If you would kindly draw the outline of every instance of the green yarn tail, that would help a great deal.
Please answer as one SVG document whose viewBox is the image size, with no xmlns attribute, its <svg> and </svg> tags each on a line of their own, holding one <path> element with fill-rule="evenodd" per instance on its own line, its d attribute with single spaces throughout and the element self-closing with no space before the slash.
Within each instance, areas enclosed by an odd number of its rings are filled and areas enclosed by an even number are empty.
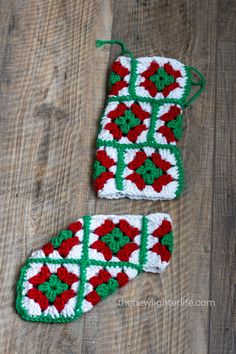
<svg viewBox="0 0 236 354">
<path fill-rule="evenodd" d="M 132 59 L 133 57 L 133 53 L 131 51 L 127 50 L 126 46 L 125 45 L 122 41 L 116 40 L 96 40 L 96 47 L 101 47 L 107 44 L 113 45 L 111 44 L 116 44 L 120 45 L 121 49 L 121 55 L 128 54 Z"/>
</svg>

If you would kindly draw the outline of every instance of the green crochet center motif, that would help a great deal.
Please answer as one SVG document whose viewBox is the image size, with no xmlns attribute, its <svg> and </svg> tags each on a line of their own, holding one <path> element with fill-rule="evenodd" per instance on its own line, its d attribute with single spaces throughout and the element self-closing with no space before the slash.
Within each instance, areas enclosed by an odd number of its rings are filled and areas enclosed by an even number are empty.
<svg viewBox="0 0 236 354">
<path fill-rule="evenodd" d="M 103 299 L 117 290 L 119 286 L 118 281 L 112 278 L 110 278 L 107 284 L 104 283 L 96 287 L 96 291 L 101 298 Z"/>
<path fill-rule="evenodd" d="M 111 232 L 105 235 L 100 239 L 104 242 L 105 242 L 110 249 L 115 254 L 128 243 L 130 242 L 130 240 L 128 236 L 124 235 L 122 231 L 118 228 L 114 228 Z"/>
<path fill-rule="evenodd" d="M 121 116 L 115 119 L 115 123 L 119 126 L 123 134 L 128 134 L 129 130 L 133 128 L 140 124 L 140 120 L 136 117 L 135 116 L 130 110 L 126 110 L 124 114 L 124 116 Z"/>
<path fill-rule="evenodd" d="M 73 235 L 72 231 L 68 230 L 61 230 L 59 233 L 59 235 L 51 240 L 51 242 L 54 248 L 58 248 L 64 240 L 66 240 L 72 237 Z"/>
<path fill-rule="evenodd" d="M 121 77 L 117 74 L 113 72 L 112 72 L 110 76 L 110 77 L 109 81 L 111 85 L 114 85 L 115 83 L 120 81 L 121 79 Z"/>
<path fill-rule="evenodd" d="M 171 231 L 170 233 L 163 236 L 160 241 L 162 245 L 165 245 L 172 254 L 173 250 L 173 234 Z"/>
<path fill-rule="evenodd" d="M 136 171 L 136 172 L 142 176 L 144 180 L 147 185 L 151 185 L 155 182 L 153 181 L 158 178 L 162 175 L 163 175 L 163 171 L 159 168 L 157 168 L 153 162 L 149 159 L 147 159 L 142 166 L 139 167 Z"/>
<path fill-rule="evenodd" d="M 57 275 L 53 274 L 49 279 L 49 280 L 39 285 L 38 288 L 41 292 L 45 294 L 51 304 L 52 303 L 54 302 L 56 297 L 61 294 L 66 290 L 68 290 L 68 285 L 60 280 Z"/>
<path fill-rule="evenodd" d="M 158 91 L 162 91 L 164 88 L 164 87 L 169 85 L 172 83 L 174 83 L 174 77 L 166 73 L 166 72 L 163 68 L 159 68 L 156 74 L 152 75 L 150 78 L 150 79 L 156 86 L 158 90 Z"/>
<path fill-rule="evenodd" d="M 177 139 L 179 140 L 182 136 L 182 121 L 183 119 L 181 115 L 180 115 L 178 116 L 177 116 L 175 120 L 172 120 L 167 123 L 167 126 L 172 129 L 173 129 L 174 134 Z"/>
<path fill-rule="evenodd" d="M 95 179 L 100 176 L 103 172 L 106 172 L 106 168 L 103 166 L 101 164 L 97 159 L 94 163 L 94 179 Z"/>
</svg>

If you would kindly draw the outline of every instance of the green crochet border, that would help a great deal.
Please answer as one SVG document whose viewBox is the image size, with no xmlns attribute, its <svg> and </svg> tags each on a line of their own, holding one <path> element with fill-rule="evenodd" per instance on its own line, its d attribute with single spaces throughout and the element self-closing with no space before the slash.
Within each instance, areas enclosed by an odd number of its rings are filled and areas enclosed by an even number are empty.
<svg viewBox="0 0 236 354">
<path fill-rule="evenodd" d="M 147 259 L 147 247 L 148 229 L 147 231 L 148 219 L 144 216 L 143 215 L 142 222 L 142 229 L 141 240 L 140 249 L 139 258 L 139 262 L 141 266 L 141 267 L 146 263 Z"/>
<path fill-rule="evenodd" d="M 158 144 L 154 142 L 150 142 L 131 144 L 130 145 L 126 144 L 120 144 L 114 141 L 104 141 L 98 138 L 97 143 L 97 148 L 102 147 L 112 147 L 118 150 L 118 156 L 117 169 L 115 177 L 116 181 L 116 188 L 119 190 L 123 190 L 123 172 L 125 167 L 124 158 L 124 154 L 125 150 L 130 149 L 134 149 L 146 147 L 152 147 L 156 149 L 167 149 L 174 153 L 177 162 L 178 172 L 179 170 L 178 186 L 175 197 L 178 197 L 182 193 L 184 185 L 184 174 L 183 165 L 181 157 L 180 150 L 176 145 L 162 144 Z"/>
<path fill-rule="evenodd" d="M 144 262 L 146 259 L 147 248 L 145 251 L 145 247 L 147 240 L 147 218 L 143 217 L 141 234 L 140 257 L 141 264 L 136 264 L 128 262 L 111 262 L 89 259 L 88 256 L 88 247 L 91 217 L 89 216 L 83 216 L 84 224 L 83 228 L 84 232 L 83 243 L 82 255 L 80 259 L 54 259 L 49 257 L 41 258 L 28 258 L 21 270 L 19 279 L 17 285 L 16 310 L 24 320 L 35 322 L 58 323 L 65 323 L 74 321 L 83 314 L 82 308 L 84 289 L 86 282 L 86 268 L 92 265 L 102 266 L 103 268 L 116 267 L 125 267 L 135 269 L 140 273 L 142 271 Z M 23 285 L 26 280 L 26 273 L 32 263 L 39 263 L 46 264 L 44 263 L 59 264 L 77 264 L 80 268 L 80 280 L 75 309 L 73 314 L 75 315 L 66 317 L 61 315 L 57 318 L 53 318 L 49 315 L 45 316 L 46 315 L 35 316 L 29 315 L 23 304 Z"/>
</svg>

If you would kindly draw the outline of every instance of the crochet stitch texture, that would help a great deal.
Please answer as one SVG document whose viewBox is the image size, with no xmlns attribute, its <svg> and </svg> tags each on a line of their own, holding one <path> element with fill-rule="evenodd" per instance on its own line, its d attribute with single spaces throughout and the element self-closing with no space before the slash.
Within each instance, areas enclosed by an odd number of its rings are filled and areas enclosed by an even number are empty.
<svg viewBox="0 0 236 354">
<path fill-rule="evenodd" d="M 112 199 L 127 197 L 133 199 L 142 199 L 159 200 L 172 199 L 180 195 L 183 189 L 184 179 L 183 168 L 179 149 L 175 144 L 181 139 L 182 133 L 183 110 L 203 91 L 205 83 L 204 77 L 195 68 L 187 66 L 174 59 L 155 56 L 135 58 L 120 41 L 97 41 L 97 47 L 109 43 L 121 44 L 123 55 L 128 53 L 129 57 L 122 55 L 118 57 L 112 65 L 110 79 L 109 77 L 110 89 L 107 105 L 101 118 L 97 142 L 96 158 L 94 165 L 94 186 L 99 197 Z M 201 87 L 192 97 L 188 99 L 192 85 Z M 198 82 L 193 81 L 192 70 L 201 78 Z"/>
<path fill-rule="evenodd" d="M 17 293 L 16 308 L 22 318 L 29 321 L 50 322 L 69 322 L 77 318 L 82 314 L 90 310 L 99 302 L 133 279 L 142 271 L 157 273 L 162 272 L 169 263 L 173 247 L 173 237 L 171 220 L 168 214 L 157 213 L 146 216 L 136 215 L 124 215 L 120 216 L 108 215 L 85 216 L 69 226 L 67 230 L 63 230 L 54 238 L 39 250 L 34 252 L 23 267 L 17 287 Z"/>
</svg>

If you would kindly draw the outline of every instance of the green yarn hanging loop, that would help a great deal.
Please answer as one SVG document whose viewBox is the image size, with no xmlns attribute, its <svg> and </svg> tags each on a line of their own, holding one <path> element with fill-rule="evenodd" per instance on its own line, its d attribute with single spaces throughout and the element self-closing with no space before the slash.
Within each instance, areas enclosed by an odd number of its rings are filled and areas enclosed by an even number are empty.
<svg viewBox="0 0 236 354">
<path fill-rule="evenodd" d="M 191 85 L 194 86 L 200 86 L 198 90 L 185 102 L 184 107 L 187 107 L 205 90 L 206 82 L 204 75 L 194 67 L 190 66 L 187 67 L 190 73 L 192 70 L 200 79 L 200 80 L 196 81 L 198 82 L 192 80 L 192 75 L 190 74 L 191 75 Z"/>
</svg>

